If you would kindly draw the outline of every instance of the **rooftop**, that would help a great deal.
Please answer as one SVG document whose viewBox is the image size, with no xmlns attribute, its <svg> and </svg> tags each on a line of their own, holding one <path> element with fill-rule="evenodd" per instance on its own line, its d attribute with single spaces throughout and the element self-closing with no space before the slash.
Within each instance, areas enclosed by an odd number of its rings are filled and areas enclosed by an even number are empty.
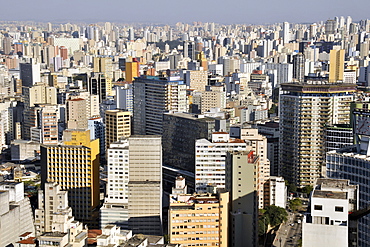
<svg viewBox="0 0 370 247">
<path fill-rule="evenodd" d="M 322 198 L 339 199 L 347 199 L 347 192 L 330 191 L 314 190 L 313 197 L 318 198 Z"/>
</svg>

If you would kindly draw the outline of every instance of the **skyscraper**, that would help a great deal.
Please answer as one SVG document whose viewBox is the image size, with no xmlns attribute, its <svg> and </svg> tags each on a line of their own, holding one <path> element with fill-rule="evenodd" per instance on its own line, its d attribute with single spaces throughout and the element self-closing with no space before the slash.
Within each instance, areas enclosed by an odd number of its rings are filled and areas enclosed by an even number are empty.
<svg viewBox="0 0 370 247">
<path fill-rule="evenodd" d="M 142 76 L 133 81 L 134 101 L 133 131 L 135 135 L 162 135 L 163 117 L 163 113 L 170 111 L 181 112 L 187 112 L 186 85 L 179 77 L 167 77 L 169 78 L 150 76 Z"/>
<path fill-rule="evenodd" d="M 330 58 L 329 77 L 329 82 L 335 83 L 336 82 L 342 82 L 344 79 L 344 62 L 345 50 L 331 50 L 330 53 Z"/>
<path fill-rule="evenodd" d="M 283 25 L 283 42 L 284 44 L 289 43 L 290 39 L 290 24 L 288 22 L 284 22 Z"/>
<path fill-rule="evenodd" d="M 41 145 L 41 181 L 42 189 L 45 189 L 45 182 L 55 182 L 59 184 L 62 190 L 68 190 L 69 204 L 73 209 L 73 214 L 76 219 L 92 226 L 97 226 L 97 213 L 96 209 L 99 205 L 99 140 L 90 140 L 90 135 L 89 130 L 85 131 L 81 130 L 66 130 L 64 133 L 64 141 L 63 145 Z"/>
<path fill-rule="evenodd" d="M 288 92 L 280 96 L 280 128 L 281 132 L 280 145 L 280 156 L 279 161 L 284 178 L 298 186 L 312 185 L 316 178 L 322 177 L 322 166 L 324 162 L 325 155 L 324 124 L 348 124 L 350 120 L 349 116 L 350 110 L 350 103 L 353 98 L 351 93 L 355 91 L 355 86 L 351 84 L 332 84 L 322 80 L 318 82 L 312 81 L 299 84 L 290 83 L 282 84 L 282 90 Z"/>
<path fill-rule="evenodd" d="M 295 79 L 299 82 L 303 81 L 305 73 L 305 61 L 304 54 L 300 53 L 299 53 L 293 56 L 293 78 Z"/>
<path fill-rule="evenodd" d="M 131 136 L 129 139 L 129 182 L 128 187 L 129 191 L 128 198 L 129 228 L 135 233 L 139 233 L 151 235 L 162 235 L 162 153 L 161 136 L 150 135 L 152 136 Z"/>
</svg>

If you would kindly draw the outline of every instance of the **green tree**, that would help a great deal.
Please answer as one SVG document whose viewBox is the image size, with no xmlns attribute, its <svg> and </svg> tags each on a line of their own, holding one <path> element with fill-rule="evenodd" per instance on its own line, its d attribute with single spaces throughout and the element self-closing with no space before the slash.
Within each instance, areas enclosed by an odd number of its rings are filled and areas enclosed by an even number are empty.
<svg viewBox="0 0 370 247">
<path fill-rule="evenodd" d="M 301 199 L 297 198 L 294 199 L 289 201 L 289 207 L 292 209 L 290 210 L 297 211 L 302 207 L 302 203 Z"/>
<path fill-rule="evenodd" d="M 267 232 L 269 224 L 269 219 L 267 215 L 260 215 L 258 221 L 258 235 L 261 236 L 262 236 Z"/>
<path fill-rule="evenodd" d="M 313 186 L 308 185 L 302 188 L 302 192 L 307 194 L 308 196 L 310 194 L 313 189 Z"/>
<path fill-rule="evenodd" d="M 288 215 L 285 209 L 274 205 L 271 205 L 265 208 L 265 214 L 268 218 L 269 220 L 269 224 L 273 227 L 274 227 L 286 221 Z"/>
</svg>

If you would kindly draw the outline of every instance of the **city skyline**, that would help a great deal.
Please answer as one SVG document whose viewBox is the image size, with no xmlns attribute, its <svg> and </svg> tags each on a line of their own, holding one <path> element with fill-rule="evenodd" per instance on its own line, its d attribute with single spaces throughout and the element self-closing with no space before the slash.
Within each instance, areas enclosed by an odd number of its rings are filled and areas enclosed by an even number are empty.
<svg viewBox="0 0 370 247">
<path fill-rule="evenodd" d="M 191 22 L 195 21 L 206 22 L 216 22 L 224 24 L 244 23 L 247 24 L 258 24 L 277 23 L 286 21 L 296 23 L 307 23 L 327 20 L 336 16 L 353 16 L 355 22 L 363 19 L 367 19 L 366 6 L 370 4 L 364 0 L 357 0 L 355 3 L 341 0 L 334 5 L 328 1 L 312 0 L 309 5 L 304 6 L 296 6 L 300 3 L 287 0 L 278 1 L 266 0 L 260 1 L 258 6 L 254 6 L 252 3 L 236 0 L 226 5 L 224 2 L 219 0 L 213 1 L 211 5 L 206 2 L 202 2 L 191 0 L 183 4 L 176 4 L 172 6 L 165 0 L 156 1 L 155 6 L 152 1 L 142 0 L 139 9 L 134 2 L 123 3 L 116 0 L 112 0 L 107 3 L 95 0 L 89 1 L 88 5 L 79 1 L 66 0 L 61 3 L 42 0 L 36 0 L 31 2 L 23 0 L 18 1 L 16 8 L 3 0 L 0 3 L 2 7 L 2 21 L 9 21 L 74 22 L 84 21 L 87 22 L 96 22 L 103 21 L 133 23 L 137 22 L 144 23 L 164 23 L 173 24 L 177 22 Z M 49 11 L 53 9 L 58 9 L 58 11 Z M 263 7 L 259 11 L 259 6 Z M 363 6 L 366 8 L 359 8 Z"/>
</svg>

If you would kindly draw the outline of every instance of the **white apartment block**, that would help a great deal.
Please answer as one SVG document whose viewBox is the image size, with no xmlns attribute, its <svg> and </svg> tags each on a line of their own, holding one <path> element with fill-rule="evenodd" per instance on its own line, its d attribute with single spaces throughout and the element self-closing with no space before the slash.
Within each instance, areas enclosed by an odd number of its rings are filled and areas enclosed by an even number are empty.
<svg viewBox="0 0 370 247">
<path fill-rule="evenodd" d="M 122 139 L 117 142 L 111 144 L 107 152 L 107 171 L 108 175 L 107 192 L 107 196 L 103 205 L 100 210 L 101 214 L 101 229 L 110 224 L 114 224 L 124 229 L 128 229 L 128 193 L 129 171 L 129 160 L 128 139 Z"/>
<path fill-rule="evenodd" d="M 200 139 L 196 141 L 196 146 L 195 150 L 196 154 L 195 167 L 195 176 L 196 180 L 195 185 L 197 193 L 202 193 L 207 191 L 207 187 L 211 186 L 215 188 L 225 188 L 225 171 L 226 153 L 230 151 L 247 151 L 247 144 L 243 141 L 239 139 L 230 139 L 229 134 L 225 132 L 216 132 L 212 134 L 212 142 L 205 139 Z"/>
</svg>

